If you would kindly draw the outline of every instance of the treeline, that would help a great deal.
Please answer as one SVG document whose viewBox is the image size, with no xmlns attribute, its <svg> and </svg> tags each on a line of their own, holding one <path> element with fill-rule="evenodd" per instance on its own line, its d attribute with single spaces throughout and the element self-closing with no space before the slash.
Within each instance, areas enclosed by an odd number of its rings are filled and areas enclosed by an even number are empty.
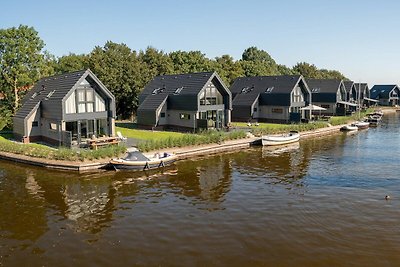
<svg viewBox="0 0 400 267">
<path fill-rule="evenodd" d="M 211 59 L 207 57 L 201 51 L 177 51 L 166 53 L 150 46 L 144 51 L 135 51 L 124 44 L 120 44 L 109 41 L 102 46 L 97 46 L 88 54 L 70 54 L 58 58 L 43 49 L 45 45 L 34 28 L 21 25 L 20 26 L 0 30 L 0 99 L 1 103 L 0 112 L 4 114 L 11 114 L 15 113 L 25 92 L 22 88 L 26 88 L 33 84 L 40 78 L 57 74 L 90 68 L 96 75 L 116 97 L 117 112 L 118 118 L 128 118 L 135 114 L 138 104 L 138 96 L 147 83 L 154 77 L 158 75 L 211 71 L 217 71 L 228 87 L 236 77 L 268 75 L 283 75 L 300 74 L 307 78 L 323 78 L 346 79 L 343 74 L 336 70 L 318 69 L 315 65 L 304 62 L 297 63 L 293 68 L 279 64 L 265 51 L 256 47 L 247 48 L 243 53 L 241 60 L 236 60 L 229 55 L 224 55 Z"/>
</svg>

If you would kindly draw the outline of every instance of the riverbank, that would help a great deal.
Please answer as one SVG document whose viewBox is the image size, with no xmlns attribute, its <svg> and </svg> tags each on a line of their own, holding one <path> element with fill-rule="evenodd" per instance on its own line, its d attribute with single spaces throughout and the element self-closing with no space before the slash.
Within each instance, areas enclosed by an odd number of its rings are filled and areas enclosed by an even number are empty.
<svg viewBox="0 0 400 267">
<path fill-rule="evenodd" d="M 254 145 L 261 145 L 261 138 L 248 134 L 247 138 L 223 141 L 222 143 L 213 143 L 202 145 L 187 146 L 154 150 L 143 153 L 146 155 L 152 155 L 157 152 L 170 152 L 174 153 L 178 156 L 178 160 L 188 159 L 188 158 L 205 156 L 220 153 L 239 150 L 248 148 Z M 71 171 L 90 171 L 105 168 L 108 164 L 111 158 L 104 158 L 91 161 L 87 160 L 83 161 L 54 160 L 50 159 L 40 158 L 0 151 L 0 159 L 42 167 L 52 169 Z M 341 127 L 346 124 L 331 126 L 300 132 L 300 139 L 318 138 L 319 137 L 339 133 Z M 382 108 L 382 111 L 386 114 L 397 112 L 397 108 Z"/>
<path fill-rule="evenodd" d="M 254 145 L 260 145 L 260 137 L 255 137 L 251 135 L 247 137 L 248 138 L 226 141 L 219 144 L 212 144 L 193 146 L 187 146 L 178 148 L 174 148 L 150 151 L 144 154 L 152 155 L 156 152 L 173 152 L 178 156 L 178 160 L 186 159 L 194 157 L 202 156 L 248 148 Z M 104 159 L 93 161 L 84 162 L 52 160 L 32 157 L 24 155 L 5 152 L 0 152 L 0 159 L 42 167 L 52 169 L 72 171 L 89 171 L 104 168 L 107 166 L 110 159 Z M 336 126 L 331 126 L 314 130 L 302 132 L 300 133 L 301 139 L 323 136 L 340 132 L 341 125 Z"/>
</svg>

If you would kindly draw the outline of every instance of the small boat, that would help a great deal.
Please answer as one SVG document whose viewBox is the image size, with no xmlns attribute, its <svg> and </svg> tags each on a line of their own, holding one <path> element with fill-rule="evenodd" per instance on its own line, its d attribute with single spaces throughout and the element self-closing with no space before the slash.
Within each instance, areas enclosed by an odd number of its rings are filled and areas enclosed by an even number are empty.
<svg viewBox="0 0 400 267">
<path fill-rule="evenodd" d="M 177 157 L 175 154 L 166 152 L 161 154 L 157 153 L 150 157 L 145 156 L 141 152 L 137 151 L 133 151 L 131 152 L 127 152 L 127 155 L 123 158 L 117 159 L 113 159 L 109 162 L 114 168 L 116 170 L 124 169 L 131 170 L 146 170 L 160 168 L 171 164 L 176 161 Z"/>
<path fill-rule="evenodd" d="M 300 135 L 297 131 L 290 131 L 289 133 L 280 135 L 263 135 L 262 138 L 262 145 L 265 146 L 282 145 L 291 143 L 299 141 Z"/>
<path fill-rule="evenodd" d="M 373 116 L 369 116 L 367 120 L 369 122 L 370 126 L 377 127 L 380 122 L 382 118 L 381 116 L 377 115 L 371 115 Z"/>
<path fill-rule="evenodd" d="M 369 122 L 362 121 L 358 121 L 359 122 L 352 123 L 357 127 L 359 128 L 357 129 L 364 129 L 369 128 Z"/>
<path fill-rule="evenodd" d="M 358 127 L 357 126 L 353 124 L 348 124 L 350 125 L 346 125 L 340 128 L 341 131 L 357 131 L 358 129 Z"/>
<path fill-rule="evenodd" d="M 376 110 L 374 110 L 373 115 L 377 115 L 382 117 L 384 114 L 382 110 L 378 109 Z"/>
</svg>

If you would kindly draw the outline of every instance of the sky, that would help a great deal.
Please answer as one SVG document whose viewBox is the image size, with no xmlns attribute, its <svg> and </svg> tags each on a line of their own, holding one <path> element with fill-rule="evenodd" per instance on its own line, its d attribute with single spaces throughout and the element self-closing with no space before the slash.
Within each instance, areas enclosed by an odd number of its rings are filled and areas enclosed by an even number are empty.
<svg viewBox="0 0 400 267">
<path fill-rule="evenodd" d="M 319 68 L 335 69 L 356 82 L 368 82 L 370 87 L 375 84 L 400 84 L 400 17 L 398 13 L 400 9 L 400 1 L 342 0 L 306 0 L 298 1 L 280 0 L 276 1 L 248 0 L 199 0 L 195 1 L 181 0 L 103 1 L 105 0 L 32 1 L 4 0 L 1 4 L 0 28 L 17 27 L 21 24 L 34 27 L 46 45 L 45 49 L 57 56 L 66 55 L 70 53 L 90 53 L 95 46 L 102 46 L 109 40 L 118 43 L 125 43 L 132 49 L 137 51 L 146 49 L 148 45 L 167 52 L 179 50 L 199 50 L 210 58 L 228 54 L 239 60 L 245 48 L 255 46 L 266 51 L 279 63 L 290 67 L 299 62 L 306 62 L 314 64 Z"/>
</svg>

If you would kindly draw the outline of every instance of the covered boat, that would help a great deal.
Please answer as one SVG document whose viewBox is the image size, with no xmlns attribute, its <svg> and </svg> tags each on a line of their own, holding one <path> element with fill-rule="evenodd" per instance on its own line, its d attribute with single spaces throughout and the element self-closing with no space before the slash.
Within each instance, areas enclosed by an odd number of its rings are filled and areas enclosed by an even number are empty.
<svg viewBox="0 0 400 267">
<path fill-rule="evenodd" d="M 291 143 L 299 141 L 300 137 L 300 134 L 296 131 L 290 131 L 289 133 L 280 135 L 263 135 L 262 138 L 262 145 L 265 146 L 282 145 Z"/>
<path fill-rule="evenodd" d="M 157 153 L 150 157 L 145 156 L 141 152 L 137 151 L 133 151 L 131 152 L 127 152 L 127 154 L 124 158 L 116 159 L 111 159 L 110 164 L 117 170 L 123 169 L 132 170 L 144 170 L 160 168 L 171 164 L 176 161 L 177 157 L 175 154 L 165 152 L 161 154 Z"/>
</svg>

